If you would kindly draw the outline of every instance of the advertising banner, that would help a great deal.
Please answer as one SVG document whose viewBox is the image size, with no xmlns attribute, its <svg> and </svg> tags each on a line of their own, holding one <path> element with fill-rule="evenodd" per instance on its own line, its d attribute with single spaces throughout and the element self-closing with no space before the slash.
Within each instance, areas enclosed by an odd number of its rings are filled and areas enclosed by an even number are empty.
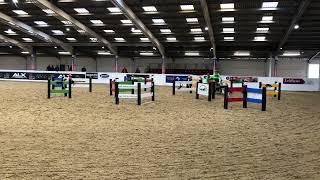
<svg viewBox="0 0 320 180">
<path fill-rule="evenodd" d="M 166 83 L 173 83 L 174 79 L 176 81 L 189 81 L 189 76 L 180 76 L 182 75 L 178 76 L 167 75 L 166 78 Z"/>
<path fill-rule="evenodd" d="M 198 94 L 201 95 L 208 96 L 209 92 L 209 84 L 207 84 L 199 83 L 198 86 Z"/>
</svg>

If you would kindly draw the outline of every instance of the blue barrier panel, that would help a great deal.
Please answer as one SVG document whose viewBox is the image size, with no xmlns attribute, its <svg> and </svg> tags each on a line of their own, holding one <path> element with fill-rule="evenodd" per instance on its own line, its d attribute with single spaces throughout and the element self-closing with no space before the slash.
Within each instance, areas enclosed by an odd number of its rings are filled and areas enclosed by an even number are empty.
<svg viewBox="0 0 320 180">
<path fill-rule="evenodd" d="M 262 89 L 251 88 L 247 88 L 247 92 L 249 93 L 253 93 L 262 94 Z"/>
<path fill-rule="evenodd" d="M 262 103 L 262 99 L 261 99 L 247 98 L 247 102 L 258 103 Z"/>
</svg>

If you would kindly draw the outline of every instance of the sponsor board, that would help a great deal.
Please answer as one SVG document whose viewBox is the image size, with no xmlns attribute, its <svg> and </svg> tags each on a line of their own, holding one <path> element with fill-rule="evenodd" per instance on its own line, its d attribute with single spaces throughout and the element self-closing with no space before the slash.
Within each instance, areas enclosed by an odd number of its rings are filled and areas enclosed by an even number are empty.
<svg viewBox="0 0 320 180">
<path fill-rule="evenodd" d="M 227 76 L 226 79 L 227 80 L 238 82 L 258 82 L 258 78 L 257 77 L 245 76 Z"/>
<path fill-rule="evenodd" d="M 209 92 L 209 84 L 205 84 L 199 83 L 198 86 L 198 90 L 197 90 L 199 95 L 201 95 L 208 96 Z"/>
<path fill-rule="evenodd" d="M 184 82 L 188 81 L 192 81 L 192 79 L 189 79 L 189 76 L 168 76 L 167 74 L 166 79 L 166 83 L 173 83 L 174 79 L 177 83 L 177 81 L 184 81 Z"/>
<path fill-rule="evenodd" d="M 99 75 L 100 78 L 105 79 L 109 78 L 111 76 L 109 74 L 103 73 Z"/>
<path fill-rule="evenodd" d="M 49 72 L 45 73 L 27 72 L 22 72 L 16 71 L 18 72 L 0 72 L 0 79 L 17 79 L 36 80 L 47 80 L 52 77 L 59 78 L 65 78 L 69 77 L 70 73 L 61 73 Z M 71 73 L 73 79 L 74 78 L 85 78 L 85 74 L 75 74 Z"/>
<path fill-rule="evenodd" d="M 98 79 L 98 73 L 86 73 L 86 77 L 88 80 L 91 76 L 92 79 Z"/>
<path fill-rule="evenodd" d="M 283 84 L 305 84 L 305 80 L 304 79 L 296 78 L 284 78 L 283 80 Z"/>
</svg>

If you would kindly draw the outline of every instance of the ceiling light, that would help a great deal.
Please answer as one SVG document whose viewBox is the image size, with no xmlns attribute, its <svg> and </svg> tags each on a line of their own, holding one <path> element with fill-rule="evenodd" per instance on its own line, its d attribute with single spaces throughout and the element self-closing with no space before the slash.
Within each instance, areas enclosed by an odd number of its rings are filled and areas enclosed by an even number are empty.
<svg viewBox="0 0 320 180">
<path fill-rule="evenodd" d="M 76 39 L 74 38 L 65 38 L 69 41 L 76 41 Z"/>
<path fill-rule="evenodd" d="M 19 15 L 28 15 L 28 13 L 22 10 L 12 10 L 13 12 Z"/>
<path fill-rule="evenodd" d="M 114 33 L 114 30 L 102 30 L 106 33 Z"/>
<path fill-rule="evenodd" d="M 264 28 L 257 28 L 256 31 L 258 33 L 266 33 L 270 30 L 269 29 L 268 27 Z"/>
<path fill-rule="evenodd" d="M 167 41 L 174 41 L 178 40 L 174 37 L 167 37 L 167 39 L 166 37 Z"/>
<path fill-rule="evenodd" d="M 91 42 L 98 42 L 98 39 L 96 38 L 89 38 Z"/>
<path fill-rule="evenodd" d="M 57 49 L 57 46 L 54 46 L 55 49 Z"/>
<path fill-rule="evenodd" d="M 70 28 L 66 28 L 66 31 L 70 31 Z"/>
<path fill-rule="evenodd" d="M 264 36 L 256 36 L 255 38 L 254 36 L 254 41 L 265 41 L 266 39 L 266 37 Z"/>
<path fill-rule="evenodd" d="M 150 41 L 149 38 L 140 38 L 141 41 Z"/>
<path fill-rule="evenodd" d="M 42 21 L 34 21 L 35 24 L 42 26 L 47 26 L 48 24 L 46 22 Z"/>
<path fill-rule="evenodd" d="M 183 11 L 187 11 L 194 10 L 194 6 L 192 5 L 180 5 L 181 10 Z"/>
<path fill-rule="evenodd" d="M 234 9 L 234 3 L 222 3 L 224 4 L 220 4 L 220 7 L 222 10 L 227 9 Z"/>
<path fill-rule="evenodd" d="M 155 6 L 145 6 L 141 7 L 143 8 L 145 12 L 156 12 L 157 10 Z"/>
<path fill-rule="evenodd" d="M 143 56 L 153 56 L 155 54 L 152 52 L 140 52 L 140 55 Z"/>
<path fill-rule="evenodd" d="M 133 28 L 131 28 L 131 32 L 136 33 L 142 33 L 141 30 Z"/>
<path fill-rule="evenodd" d="M 205 27 L 205 30 L 208 31 L 208 27 Z"/>
<path fill-rule="evenodd" d="M 122 20 L 120 21 L 124 24 L 132 24 L 132 21 L 130 20 Z"/>
<path fill-rule="evenodd" d="M 200 28 L 194 28 L 189 30 L 192 32 L 202 32 L 202 29 Z"/>
<path fill-rule="evenodd" d="M 250 52 L 248 51 L 236 51 L 234 54 L 234 56 L 250 56 Z"/>
<path fill-rule="evenodd" d="M 298 51 L 285 51 L 283 54 L 283 56 L 299 56 L 302 54 Z"/>
<path fill-rule="evenodd" d="M 171 30 L 169 29 L 160 29 L 160 32 L 163 33 L 171 33 Z"/>
<path fill-rule="evenodd" d="M 223 28 L 223 33 L 234 33 L 234 28 Z"/>
<path fill-rule="evenodd" d="M 262 7 L 263 8 L 276 8 L 278 6 L 278 2 L 263 2 Z"/>
<path fill-rule="evenodd" d="M 50 9 L 45 9 L 41 10 L 48 14 L 53 15 L 51 14 L 55 14 L 55 12 Z"/>
<path fill-rule="evenodd" d="M 111 55 L 111 53 L 106 51 L 98 51 L 97 54 L 100 55 Z"/>
<path fill-rule="evenodd" d="M 166 22 L 162 19 L 152 19 L 153 23 L 158 24 L 164 24 Z"/>
<path fill-rule="evenodd" d="M 96 24 L 102 24 L 104 23 L 100 20 L 91 20 L 90 19 L 91 23 Z"/>
<path fill-rule="evenodd" d="M 9 35 L 17 35 L 17 33 L 11 29 L 7 29 L 9 30 L 3 31 Z"/>
<path fill-rule="evenodd" d="M 222 17 L 222 22 L 226 23 L 230 23 L 234 22 L 234 17 Z"/>
<path fill-rule="evenodd" d="M 114 40 L 119 41 L 125 41 L 125 39 L 123 38 L 114 38 Z"/>
<path fill-rule="evenodd" d="M 28 54 L 30 53 L 26 51 L 24 51 L 20 53 L 24 54 Z"/>
<path fill-rule="evenodd" d="M 81 33 L 79 34 L 83 34 L 87 31 L 80 29 L 77 30 L 77 32 Z"/>
<path fill-rule="evenodd" d="M 199 56 L 201 54 L 198 52 L 185 52 L 185 56 Z"/>
<path fill-rule="evenodd" d="M 109 7 L 111 8 L 106 8 L 112 13 L 121 13 L 121 10 L 117 7 Z"/>
<path fill-rule="evenodd" d="M 205 38 L 203 37 L 194 37 L 194 40 L 197 41 L 205 41 Z"/>
<path fill-rule="evenodd" d="M 300 26 L 296 24 L 294 27 L 294 29 L 299 29 Z"/>
<path fill-rule="evenodd" d="M 58 52 L 58 54 L 63 55 L 71 55 L 71 53 L 66 51 L 60 51 L 62 52 Z"/>
<path fill-rule="evenodd" d="M 263 16 L 262 19 L 261 23 L 272 23 L 273 21 L 273 16 Z"/>
<path fill-rule="evenodd" d="M 69 21 L 61 21 L 63 24 L 67 25 L 71 25 L 73 24 Z"/>
<path fill-rule="evenodd" d="M 28 42 L 32 42 L 34 40 L 30 38 L 21 38 L 25 41 Z"/>
<path fill-rule="evenodd" d="M 186 18 L 186 21 L 189 23 L 197 23 L 198 22 L 198 18 Z"/>
<path fill-rule="evenodd" d="M 60 30 L 52 30 L 53 33 L 57 35 L 63 35 L 64 33 Z"/>
<path fill-rule="evenodd" d="M 224 37 L 224 41 L 234 41 L 234 37 Z"/>
<path fill-rule="evenodd" d="M 83 8 L 74 8 L 75 11 L 80 14 L 89 14 L 89 11 L 87 9 Z"/>
</svg>

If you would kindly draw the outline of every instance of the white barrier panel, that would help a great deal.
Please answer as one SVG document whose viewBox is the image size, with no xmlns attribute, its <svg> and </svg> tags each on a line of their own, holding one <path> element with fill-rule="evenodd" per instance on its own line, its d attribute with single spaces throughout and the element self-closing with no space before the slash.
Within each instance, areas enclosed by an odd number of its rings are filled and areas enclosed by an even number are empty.
<svg viewBox="0 0 320 180">
<path fill-rule="evenodd" d="M 176 81 L 176 83 L 175 81 L 176 85 L 183 84 L 181 85 L 195 84 L 194 82 L 190 81 Z"/>
<path fill-rule="evenodd" d="M 141 98 L 152 97 L 153 95 L 153 93 L 143 93 L 142 95 L 141 93 Z"/>
<path fill-rule="evenodd" d="M 262 99 L 262 94 L 260 94 L 248 92 L 247 97 L 248 98 L 258 99 Z"/>
<path fill-rule="evenodd" d="M 199 83 L 198 86 L 198 90 L 197 90 L 199 95 L 201 95 L 208 96 L 209 94 L 209 84 L 207 84 Z"/>
<path fill-rule="evenodd" d="M 119 94 L 118 97 L 122 99 L 136 99 L 137 98 L 137 94 Z"/>
<path fill-rule="evenodd" d="M 137 86 L 135 85 L 119 84 L 118 87 L 120 89 L 137 89 Z"/>
</svg>

